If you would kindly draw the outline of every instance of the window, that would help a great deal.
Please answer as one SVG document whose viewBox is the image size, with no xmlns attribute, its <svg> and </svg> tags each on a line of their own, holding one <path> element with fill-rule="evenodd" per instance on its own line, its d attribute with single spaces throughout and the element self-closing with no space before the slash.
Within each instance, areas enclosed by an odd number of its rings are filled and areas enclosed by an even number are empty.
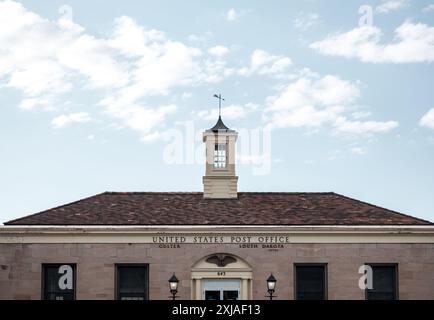
<svg viewBox="0 0 434 320">
<path fill-rule="evenodd" d="M 327 298 L 326 293 L 326 264 L 295 264 L 295 299 L 300 300 L 324 300 Z"/>
<path fill-rule="evenodd" d="M 76 268 L 75 264 L 42 264 L 42 299 L 47 300 L 75 300 L 75 286 Z"/>
<path fill-rule="evenodd" d="M 397 290 L 398 286 L 397 273 L 397 264 L 367 264 L 372 267 L 373 277 L 373 289 L 366 289 L 366 300 L 394 300 L 398 299 L 398 294 Z"/>
<path fill-rule="evenodd" d="M 214 168 L 225 168 L 226 166 L 226 145 L 224 144 L 215 144 L 214 157 Z"/>
<path fill-rule="evenodd" d="M 116 298 L 119 300 L 148 300 L 148 264 L 121 264 L 116 266 Z"/>
</svg>

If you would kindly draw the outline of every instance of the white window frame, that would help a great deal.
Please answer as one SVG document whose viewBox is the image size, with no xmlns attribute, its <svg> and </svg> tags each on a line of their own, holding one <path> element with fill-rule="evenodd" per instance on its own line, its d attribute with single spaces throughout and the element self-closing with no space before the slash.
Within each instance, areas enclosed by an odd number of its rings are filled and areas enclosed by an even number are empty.
<svg viewBox="0 0 434 320">
<path fill-rule="evenodd" d="M 214 146 L 213 163 L 213 167 L 216 169 L 225 169 L 227 166 L 227 144 L 223 143 L 216 143 Z"/>
</svg>

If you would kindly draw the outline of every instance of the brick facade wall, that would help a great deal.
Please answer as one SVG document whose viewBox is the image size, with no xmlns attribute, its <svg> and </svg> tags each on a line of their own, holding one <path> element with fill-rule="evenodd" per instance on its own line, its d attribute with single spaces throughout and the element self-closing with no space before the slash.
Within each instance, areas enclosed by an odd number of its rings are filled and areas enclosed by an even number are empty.
<svg viewBox="0 0 434 320">
<path fill-rule="evenodd" d="M 115 263 L 148 263 L 150 283 L 149 287 L 150 299 L 169 299 L 168 280 L 174 271 L 180 281 L 178 294 L 181 299 L 191 299 L 191 268 L 194 263 L 209 254 L 223 252 L 236 255 L 244 259 L 252 266 L 253 276 L 253 299 L 265 299 L 266 289 L 265 281 L 271 271 L 278 280 L 276 293 L 279 299 L 293 299 L 294 293 L 293 264 L 307 262 L 328 263 L 328 299 L 364 299 L 364 292 L 358 288 L 358 267 L 365 263 L 398 263 L 399 299 L 434 299 L 434 244 L 286 244 L 283 249 L 249 248 L 241 248 L 237 245 L 206 245 L 184 244 L 179 248 L 160 248 L 155 244 L 0 244 L 0 299 L 41 299 L 41 263 L 77 263 L 76 295 L 77 299 L 113 299 L 115 295 Z"/>
</svg>

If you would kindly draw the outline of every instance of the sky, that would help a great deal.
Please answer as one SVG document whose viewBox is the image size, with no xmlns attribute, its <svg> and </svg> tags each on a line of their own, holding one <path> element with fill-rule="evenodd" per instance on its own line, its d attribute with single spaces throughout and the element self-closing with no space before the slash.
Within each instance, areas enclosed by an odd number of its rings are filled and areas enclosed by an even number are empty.
<svg viewBox="0 0 434 320">
<path fill-rule="evenodd" d="M 77 200 L 105 191 L 201 191 L 204 168 L 202 130 L 212 127 L 218 118 L 218 100 L 212 96 L 219 93 L 223 95 L 222 118 L 227 126 L 238 131 L 237 170 L 239 191 L 335 192 L 393 210 L 434 221 L 434 0 L 290 1 L 55 1 L 0 1 L 0 223 L 5 221 Z"/>
</svg>

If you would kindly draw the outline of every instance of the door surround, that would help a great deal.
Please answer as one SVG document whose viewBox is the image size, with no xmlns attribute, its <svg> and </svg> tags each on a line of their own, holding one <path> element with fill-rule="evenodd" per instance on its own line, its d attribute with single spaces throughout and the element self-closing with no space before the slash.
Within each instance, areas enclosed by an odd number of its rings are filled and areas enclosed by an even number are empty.
<svg viewBox="0 0 434 320">
<path fill-rule="evenodd" d="M 252 300 L 252 268 L 245 260 L 240 257 L 233 254 L 225 253 L 213 253 L 203 257 L 192 266 L 191 271 L 191 300 L 203 300 L 203 280 L 208 279 L 238 279 L 241 283 L 239 300 Z"/>
</svg>

